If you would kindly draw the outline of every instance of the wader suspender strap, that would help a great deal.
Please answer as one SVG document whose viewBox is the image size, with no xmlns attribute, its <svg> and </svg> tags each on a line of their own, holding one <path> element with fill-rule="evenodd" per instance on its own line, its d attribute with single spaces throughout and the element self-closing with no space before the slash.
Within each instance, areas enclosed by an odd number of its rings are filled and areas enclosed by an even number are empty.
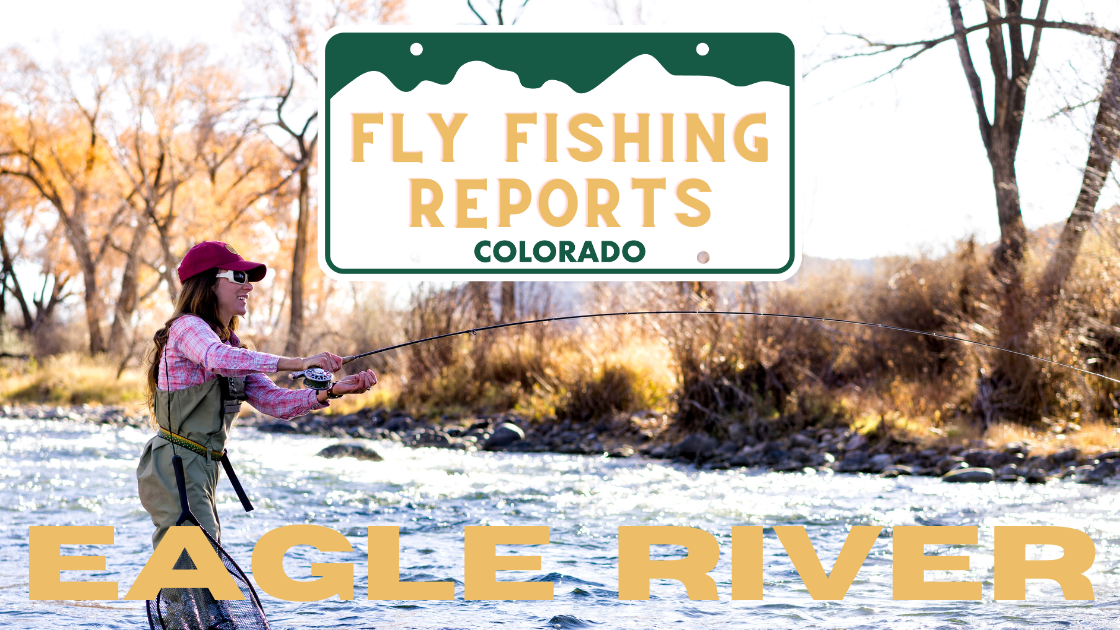
<svg viewBox="0 0 1120 630">
<path fill-rule="evenodd" d="M 237 496 L 246 512 L 253 511 L 254 508 L 238 479 L 230 462 L 227 455 L 223 454 L 221 461 L 222 465 Z"/>
<path fill-rule="evenodd" d="M 188 500 L 185 485 L 185 477 L 182 459 L 179 455 L 175 455 L 172 460 L 181 506 L 181 514 L 176 524 L 178 526 L 188 521 L 201 528 L 201 525 L 191 511 Z"/>
<path fill-rule="evenodd" d="M 222 414 L 231 413 L 237 413 L 240 409 L 240 404 L 246 397 L 243 379 L 218 376 L 221 394 Z M 247 495 L 239 481 L 229 460 L 228 453 L 223 453 L 220 459 L 224 470 L 238 498 L 246 512 L 253 511 L 253 507 Z"/>
</svg>

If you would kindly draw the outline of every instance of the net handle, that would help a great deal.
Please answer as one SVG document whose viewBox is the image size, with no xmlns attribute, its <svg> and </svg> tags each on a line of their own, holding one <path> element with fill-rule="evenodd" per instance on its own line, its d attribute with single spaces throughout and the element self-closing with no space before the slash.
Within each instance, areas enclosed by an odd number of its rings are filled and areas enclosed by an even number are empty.
<svg viewBox="0 0 1120 630">
<path fill-rule="evenodd" d="M 202 527 L 191 511 L 188 500 L 187 495 L 184 469 L 182 459 L 179 455 L 175 455 L 172 460 L 181 507 L 181 514 L 176 524 L 177 526 L 188 521 L 200 527 Z"/>
</svg>

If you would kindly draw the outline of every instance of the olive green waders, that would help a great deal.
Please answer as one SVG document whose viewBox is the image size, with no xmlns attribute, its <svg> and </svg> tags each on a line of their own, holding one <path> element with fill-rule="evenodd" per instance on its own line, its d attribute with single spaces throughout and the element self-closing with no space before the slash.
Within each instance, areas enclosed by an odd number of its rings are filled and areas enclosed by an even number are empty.
<svg viewBox="0 0 1120 630">
<path fill-rule="evenodd" d="M 220 542 L 220 522 L 217 514 L 215 493 L 219 475 L 219 464 L 223 465 L 246 511 L 252 509 L 224 454 L 227 437 L 244 397 L 244 379 L 219 376 L 204 383 L 176 391 L 155 391 L 154 412 L 161 431 L 146 444 L 137 469 L 140 502 L 151 516 L 156 529 L 153 535 L 153 548 L 157 546 L 169 528 L 175 525 L 182 511 L 172 461 L 176 453 L 182 458 L 189 506 L 200 524 L 216 541 Z"/>
</svg>

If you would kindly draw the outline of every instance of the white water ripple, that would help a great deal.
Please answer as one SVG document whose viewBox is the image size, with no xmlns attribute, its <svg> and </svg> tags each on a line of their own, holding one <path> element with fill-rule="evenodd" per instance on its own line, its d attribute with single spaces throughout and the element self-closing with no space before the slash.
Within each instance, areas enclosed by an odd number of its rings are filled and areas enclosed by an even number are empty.
<svg viewBox="0 0 1120 630">
<path fill-rule="evenodd" d="M 750 471 L 705 471 L 657 462 L 548 454 L 469 453 L 432 449 L 409 449 L 392 442 L 372 442 L 384 462 L 316 458 L 315 453 L 336 440 L 235 429 L 230 456 L 257 509 L 245 514 L 225 480 L 219 486 L 224 545 L 248 573 L 253 543 L 265 532 L 285 524 L 316 523 L 342 531 L 354 545 L 355 553 L 319 553 L 304 545 L 289 552 L 284 564 L 293 578 L 310 578 L 310 562 L 355 562 L 355 600 L 293 603 L 261 595 L 274 628 L 612 628 L 655 629 L 728 628 L 922 628 L 1115 627 L 1120 604 L 1120 498 L 1113 487 L 1082 486 L 1062 481 L 1039 486 L 1022 484 L 948 485 L 933 479 Z M 68 553 L 108 555 L 108 571 L 67 573 L 65 579 L 117 581 L 122 598 L 150 553 L 151 522 L 136 498 L 135 466 L 148 432 L 65 421 L 1 419 L 0 428 L 0 558 L 0 626 L 19 628 L 137 628 L 147 625 L 142 606 L 135 602 L 29 602 L 27 587 L 27 527 L 34 525 L 115 525 L 115 546 L 68 547 Z M 927 548 L 927 553 L 970 554 L 970 571 L 927 572 L 927 580 L 982 581 L 983 602 L 905 602 L 892 600 L 889 529 L 880 537 L 843 602 L 814 602 L 770 529 L 766 531 L 764 563 L 765 597 L 763 602 L 730 601 L 730 535 L 732 525 L 791 525 L 806 525 L 825 567 L 830 569 L 851 525 L 974 525 L 980 528 L 979 547 Z M 992 528 L 997 525 L 1062 525 L 1086 531 L 1096 543 L 1097 559 L 1089 574 L 1097 601 L 1065 602 L 1055 582 L 1030 581 L 1025 602 L 993 602 Z M 689 601 L 680 583 L 656 579 L 649 602 L 617 600 L 617 527 L 624 525 L 683 525 L 706 529 L 721 542 L 721 561 L 713 573 L 721 601 Z M 541 572 L 508 572 L 499 579 L 553 581 L 555 600 L 534 602 L 463 600 L 463 527 L 467 525 L 550 525 L 551 545 L 501 548 L 499 552 L 542 556 Z M 455 579 L 457 599 L 451 602 L 366 602 L 366 526 L 400 526 L 402 580 Z M 680 548 L 654 547 L 654 558 L 680 557 Z M 1059 551 L 1047 547 L 1038 557 L 1056 557 Z"/>
</svg>

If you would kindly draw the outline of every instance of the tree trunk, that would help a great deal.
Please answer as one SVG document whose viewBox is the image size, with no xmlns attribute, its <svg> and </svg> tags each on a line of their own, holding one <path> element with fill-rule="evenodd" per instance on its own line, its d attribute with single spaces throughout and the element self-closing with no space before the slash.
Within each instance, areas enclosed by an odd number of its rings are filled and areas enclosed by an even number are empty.
<svg viewBox="0 0 1120 630">
<path fill-rule="evenodd" d="M 100 295 L 96 280 L 96 270 L 91 259 L 79 260 L 83 275 L 84 289 L 83 296 L 89 334 L 89 351 L 91 356 L 103 354 L 106 349 L 101 327 L 101 321 L 104 310 L 104 305 Z"/>
<path fill-rule="evenodd" d="M 153 214 L 148 214 L 152 224 L 156 227 L 159 238 L 163 263 L 163 268 L 161 275 L 165 281 L 171 306 L 177 303 L 179 286 L 176 272 L 177 266 L 175 258 L 171 251 L 169 228 L 173 218 L 169 217 L 166 224 L 160 224 Z"/>
<path fill-rule="evenodd" d="M 304 324 L 304 304 L 303 281 L 307 255 L 310 207 L 309 206 L 310 167 L 308 163 L 299 171 L 299 212 L 297 220 L 296 238 L 292 261 L 290 296 L 290 321 L 287 341 L 284 352 L 286 356 L 299 356 Z"/>
<path fill-rule="evenodd" d="M 500 315 L 500 323 L 508 323 L 516 321 L 517 313 L 516 286 L 516 282 L 508 281 L 501 282 Z"/>
<path fill-rule="evenodd" d="M 91 356 L 103 354 L 106 350 L 101 323 L 104 313 L 104 304 L 97 282 L 97 265 L 92 253 L 85 224 L 85 215 L 82 208 L 82 193 L 76 193 L 72 211 L 69 215 L 61 213 L 67 238 L 73 248 L 75 257 L 83 276 L 83 294 L 89 338 L 89 351 Z"/>
<path fill-rule="evenodd" d="M 468 292 L 475 324 L 484 326 L 493 324 L 495 319 L 492 306 L 490 299 L 490 283 L 482 281 L 467 282 Z"/>
<path fill-rule="evenodd" d="M 1022 219 L 1011 137 L 1001 127 L 993 126 L 989 159 L 992 166 L 998 216 L 1001 233 L 999 242 L 992 255 L 990 267 L 998 285 L 999 311 L 997 345 L 1016 352 L 1034 354 L 1030 336 L 1033 328 L 1033 311 L 1026 283 L 1024 261 L 1028 244 L 1028 234 Z M 1029 358 L 1017 354 L 998 352 L 992 356 L 993 372 L 978 385 L 978 392 L 987 392 L 986 411 L 980 415 L 985 427 L 992 421 L 1002 418 L 1021 420 L 1038 413 L 1037 371 Z"/>
<path fill-rule="evenodd" d="M 1120 150 L 1120 44 L 1115 50 L 1103 88 L 1090 142 L 1089 153 L 1083 176 L 1083 181 L 1073 210 L 1064 227 L 1055 250 L 1050 259 L 1040 284 L 1038 306 L 1040 316 L 1049 310 L 1057 300 L 1077 258 L 1085 232 L 1091 223 L 1099 197 L 1113 162 Z"/>
<path fill-rule="evenodd" d="M 126 341 L 124 333 L 125 323 L 131 318 L 137 307 L 138 296 L 139 253 L 147 228 L 147 223 L 141 219 L 134 230 L 128 253 L 128 257 L 122 273 L 120 289 L 111 326 L 108 349 L 109 354 L 116 356 L 120 354 Z"/>
<path fill-rule="evenodd" d="M 30 331 L 34 324 L 34 319 L 31 313 L 26 300 L 14 271 L 14 261 L 4 236 L 4 227 L 0 224 L 0 253 L 3 259 L 3 267 L 2 271 L 5 277 L 4 290 L 8 289 L 6 279 L 11 278 L 11 290 L 19 305 L 24 323 L 23 327 L 24 331 Z M 0 314 L 4 314 L 4 304 L 0 303 Z M 1 302 L 6 301 L 6 297 L 0 297 Z"/>
</svg>

